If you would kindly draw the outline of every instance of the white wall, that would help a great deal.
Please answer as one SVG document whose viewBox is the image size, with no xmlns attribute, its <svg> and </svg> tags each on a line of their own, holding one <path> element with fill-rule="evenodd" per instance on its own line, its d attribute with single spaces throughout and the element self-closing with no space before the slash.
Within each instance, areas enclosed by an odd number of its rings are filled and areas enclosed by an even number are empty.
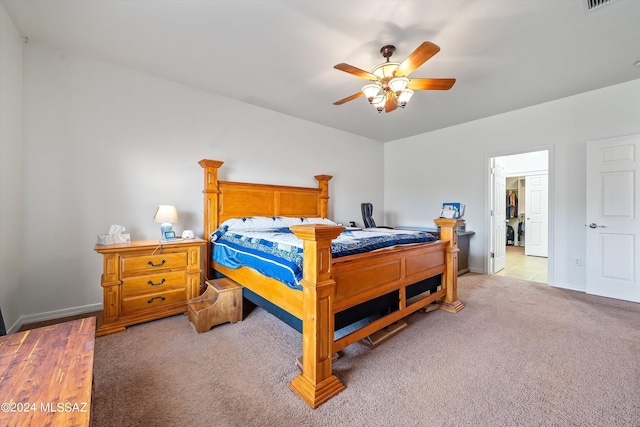
<svg viewBox="0 0 640 427">
<path fill-rule="evenodd" d="M 21 153 L 22 73 L 22 50 L 23 40 L 8 16 L 2 4 L 0 4 L 0 306 L 7 329 L 10 333 L 16 329 L 21 310 L 21 293 L 20 289 L 21 267 L 21 252 L 23 239 L 22 204 L 22 157 Z"/>
<path fill-rule="evenodd" d="M 183 229 L 194 229 L 197 235 L 202 234 L 203 172 L 197 162 L 204 158 L 223 160 L 220 179 L 308 186 L 317 186 L 314 175 L 330 173 L 330 215 L 338 221 L 360 220 L 360 202 L 366 198 L 383 210 L 383 145 L 376 142 L 180 85 L 107 63 L 30 42 L 24 49 L 24 222 L 27 226 L 24 233 L 23 312 L 26 320 L 58 316 L 73 311 L 89 311 L 102 302 L 100 279 L 102 258 L 93 250 L 97 234 L 107 232 L 111 224 L 125 225 L 134 240 L 159 238 L 159 225 L 151 221 L 158 204 L 172 204 L 177 207 L 180 221 L 174 228 L 179 234 Z M 357 157 L 344 153 L 360 153 Z"/>
<path fill-rule="evenodd" d="M 477 272 L 485 272 L 488 237 L 486 223 L 488 177 L 487 158 L 551 146 L 554 154 L 549 173 L 554 176 L 554 211 L 550 211 L 550 216 L 554 216 L 553 241 L 553 276 L 555 285 L 580 290 L 585 290 L 584 266 L 578 267 L 571 261 L 576 258 L 585 259 L 585 172 L 586 141 L 594 139 L 640 132 L 640 79 L 630 82 L 519 110 L 385 144 L 385 190 L 386 224 L 398 225 L 432 226 L 442 201 L 459 201 L 465 203 L 467 228 L 477 232 L 470 242 L 470 269 Z"/>
<path fill-rule="evenodd" d="M 3 265 L 8 265 L 13 284 L 0 286 L 0 298 L 20 290 L 21 321 L 32 321 L 100 308 L 102 299 L 100 285 L 101 257 L 92 250 L 97 234 L 106 232 L 112 223 L 126 225 L 135 240 L 157 238 L 159 226 L 151 221 L 158 204 L 176 204 L 181 219 L 175 230 L 189 228 L 202 233 L 202 172 L 196 162 L 202 158 L 224 160 L 221 179 L 315 186 L 314 174 L 331 174 L 331 216 L 339 222 L 360 221 L 359 203 L 366 200 L 375 203 L 378 222 L 394 225 L 431 226 L 442 201 L 460 201 L 467 204 L 467 226 L 478 233 L 471 240 L 470 267 L 475 271 L 484 271 L 487 233 L 485 229 L 486 161 L 489 157 L 553 145 L 555 164 L 555 225 L 554 232 L 555 285 L 584 289 L 584 272 L 570 260 L 584 257 L 585 149 L 586 140 L 640 132 L 640 80 L 382 145 L 369 140 L 207 93 L 103 62 L 31 42 L 24 46 L 22 70 L 23 91 L 22 166 L 4 157 L 4 152 L 17 146 L 2 136 L 2 176 L 9 174 L 23 183 L 2 186 L 1 205 L 3 216 L 9 208 L 15 222 L 2 221 L 4 234 L 0 245 Z M 12 53 L 11 70 L 19 78 L 19 62 Z M 19 105 L 18 95 L 6 102 L 3 94 L 2 104 Z M 22 269 L 15 250 L 22 244 Z M 14 126 L 6 133 L 20 134 L 20 126 Z M 11 115 L 19 114 L 19 108 L 10 107 Z M 23 209 L 12 206 L 21 200 Z M 6 41 L 6 29 L 0 35 Z"/>
</svg>

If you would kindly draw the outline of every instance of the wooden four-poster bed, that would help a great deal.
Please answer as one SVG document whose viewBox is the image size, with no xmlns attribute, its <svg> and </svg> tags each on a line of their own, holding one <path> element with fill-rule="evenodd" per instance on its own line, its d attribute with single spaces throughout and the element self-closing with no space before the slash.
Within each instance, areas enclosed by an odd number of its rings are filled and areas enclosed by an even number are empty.
<svg viewBox="0 0 640 427">
<path fill-rule="evenodd" d="M 440 240 L 381 249 L 367 253 L 332 258 L 332 242 L 345 228 L 340 226 L 320 224 L 294 225 L 289 228 L 303 243 L 303 269 L 302 290 L 297 290 L 246 267 L 232 269 L 212 261 L 212 243 L 206 246 L 204 258 L 207 264 L 206 273 L 208 278 L 226 276 L 262 298 L 300 320 L 302 324 L 302 372 L 291 381 L 290 386 L 310 407 L 316 408 L 343 390 L 346 386 L 332 373 L 332 355 L 350 345 L 435 302 L 443 309 L 452 312 L 459 312 L 465 306 L 457 299 L 457 228 L 463 222 L 455 219 L 435 219 L 435 223 L 440 227 Z M 314 188 L 223 181 L 219 180 L 218 173 L 223 161 L 205 159 L 198 162 L 204 170 L 204 233 L 206 238 L 216 231 L 222 222 L 231 218 L 258 217 L 328 218 L 329 186 L 330 175 L 317 175 L 318 187 Z M 334 316 L 385 295 L 395 295 L 396 305 L 393 311 L 338 339 L 334 339 Z M 420 297 L 408 297 L 410 286 L 425 280 L 438 280 L 438 287 Z"/>
</svg>

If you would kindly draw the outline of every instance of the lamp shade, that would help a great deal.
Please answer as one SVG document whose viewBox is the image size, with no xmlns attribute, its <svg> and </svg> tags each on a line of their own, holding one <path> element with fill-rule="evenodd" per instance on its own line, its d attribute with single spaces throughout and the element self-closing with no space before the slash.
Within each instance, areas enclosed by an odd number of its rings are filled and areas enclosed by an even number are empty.
<svg viewBox="0 0 640 427">
<path fill-rule="evenodd" d="M 176 207 L 171 205 L 159 205 L 154 218 L 154 223 L 178 223 L 178 217 Z"/>
<path fill-rule="evenodd" d="M 405 107 L 413 95 L 414 91 L 410 89 L 404 89 L 398 98 L 398 102 L 400 107 Z"/>
<path fill-rule="evenodd" d="M 382 94 L 383 90 L 381 86 L 377 84 L 370 84 L 370 85 L 363 86 L 362 91 L 369 101 L 371 103 L 373 103 L 373 100 L 378 96 Z"/>
<path fill-rule="evenodd" d="M 389 82 L 389 86 L 394 93 L 398 96 L 404 91 L 408 84 L 409 83 L 409 79 L 405 77 L 398 77 L 391 79 Z"/>
<path fill-rule="evenodd" d="M 387 97 L 384 95 L 380 95 L 380 96 L 375 97 L 372 103 L 374 105 L 378 112 L 380 112 L 383 110 L 387 100 Z"/>
</svg>

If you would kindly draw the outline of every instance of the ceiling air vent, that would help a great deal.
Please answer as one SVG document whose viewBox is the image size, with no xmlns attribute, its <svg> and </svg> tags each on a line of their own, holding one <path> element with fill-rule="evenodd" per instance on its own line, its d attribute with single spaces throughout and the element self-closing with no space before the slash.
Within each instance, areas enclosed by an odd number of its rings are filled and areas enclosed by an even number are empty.
<svg viewBox="0 0 640 427">
<path fill-rule="evenodd" d="M 582 0 L 583 6 L 585 13 L 598 9 L 616 0 Z"/>
</svg>

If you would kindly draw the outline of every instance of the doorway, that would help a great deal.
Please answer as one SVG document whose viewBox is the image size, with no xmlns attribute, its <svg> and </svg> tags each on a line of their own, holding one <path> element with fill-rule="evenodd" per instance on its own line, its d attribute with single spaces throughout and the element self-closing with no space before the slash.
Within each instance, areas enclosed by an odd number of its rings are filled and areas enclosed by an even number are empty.
<svg viewBox="0 0 640 427">
<path fill-rule="evenodd" d="M 492 233 L 490 240 L 490 254 L 488 268 L 490 274 L 549 284 L 549 199 L 549 165 L 550 149 L 541 150 L 515 154 L 507 154 L 490 158 L 490 226 Z"/>
</svg>

